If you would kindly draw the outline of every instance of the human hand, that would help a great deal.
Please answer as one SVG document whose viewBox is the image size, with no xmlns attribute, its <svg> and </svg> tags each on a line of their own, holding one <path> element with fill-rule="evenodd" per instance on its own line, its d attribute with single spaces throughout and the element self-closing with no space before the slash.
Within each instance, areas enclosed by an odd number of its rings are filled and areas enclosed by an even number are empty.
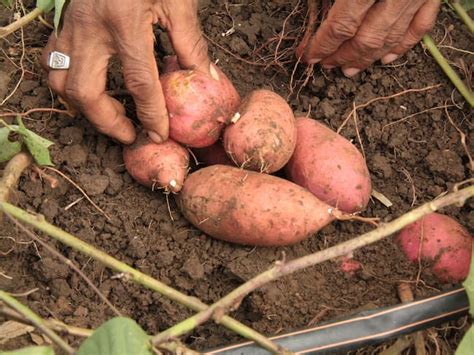
<svg viewBox="0 0 474 355">
<path fill-rule="evenodd" d="M 327 17 L 307 44 L 301 43 L 296 55 L 305 62 L 311 64 L 319 63 L 325 68 L 341 67 L 346 76 L 351 77 L 380 59 L 385 64 L 392 62 L 402 55 L 419 42 L 422 38 L 434 25 L 440 5 L 441 0 L 387 0 L 383 1 L 369 0 L 336 0 L 328 13 Z"/>
<path fill-rule="evenodd" d="M 210 64 L 207 53 L 207 44 L 202 36 L 197 15 L 198 0 L 140 0 L 74 0 L 69 3 L 64 15 L 63 27 L 58 36 L 52 34 L 43 53 L 43 64 L 48 71 L 48 83 L 54 91 L 84 114 L 99 131 L 114 138 L 123 143 L 130 144 L 135 140 L 136 134 L 132 122 L 125 115 L 125 109 L 118 101 L 106 94 L 107 67 L 111 57 L 117 55 L 121 61 L 125 83 L 136 104 L 138 117 L 152 140 L 159 143 L 167 139 L 169 131 L 169 120 L 154 53 L 154 37 L 152 25 L 157 23 L 167 31 L 182 68 L 191 68 L 208 73 Z M 69 70 L 51 70 L 46 64 L 50 51 L 58 51 L 71 57 Z"/>
</svg>

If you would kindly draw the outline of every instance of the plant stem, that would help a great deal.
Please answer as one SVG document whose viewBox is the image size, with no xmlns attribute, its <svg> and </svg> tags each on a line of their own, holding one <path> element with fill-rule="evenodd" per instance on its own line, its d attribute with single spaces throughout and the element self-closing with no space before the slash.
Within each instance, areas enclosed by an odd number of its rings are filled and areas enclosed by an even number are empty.
<svg viewBox="0 0 474 355">
<path fill-rule="evenodd" d="M 42 231 L 53 238 L 86 255 L 106 265 L 115 271 L 123 274 L 125 278 L 131 280 L 163 295 L 195 311 L 204 311 L 208 306 L 196 298 L 188 296 L 137 270 L 90 245 L 44 220 L 44 216 L 31 214 L 4 201 L 0 201 L 0 210 L 16 218 L 21 221 Z M 247 326 L 228 316 L 223 316 L 220 322 L 229 329 L 246 338 L 254 341 L 267 350 L 274 353 L 282 353 L 284 350 L 264 336 Z"/>
<path fill-rule="evenodd" d="M 43 13 L 43 10 L 39 9 L 40 8 L 35 8 L 34 10 L 20 18 L 14 22 L 4 27 L 0 27 L 0 39 L 3 38 L 19 29 L 25 26 L 34 20 L 38 17 Z"/>
<path fill-rule="evenodd" d="M 48 327 L 45 321 L 36 314 L 30 309 L 9 295 L 5 291 L 0 290 L 0 299 L 6 304 L 15 310 L 28 320 L 35 326 L 39 329 L 55 343 L 64 351 L 69 354 L 74 354 L 75 352 L 73 348 L 68 344 L 52 330 Z"/>
<path fill-rule="evenodd" d="M 423 42 L 428 50 L 445 73 L 457 89 L 470 105 L 472 107 L 474 107 L 474 95 L 466 86 L 441 53 L 432 39 L 428 34 L 423 37 Z"/>
<path fill-rule="evenodd" d="M 15 188 L 19 178 L 24 170 L 31 164 L 32 160 L 31 156 L 27 153 L 21 152 L 17 154 L 9 161 L 4 170 L 2 178 L 0 180 L 0 201 L 8 201 L 11 189 Z"/>
<path fill-rule="evenodd" d="M 452 0 L 454 1 L 450 1 L 450 3 L 456 12 L 457 14 L 468 28 L 472 34 L 474 31 L 474 22 L 471 18 L 467 12 L 458 0 Z"/>
<path fill-rule="evenodd" d="M 464 203 L 466 199 L 474 196 L 474 185 L 473 185 L 440 198 L 425 204 L 378 228 L 360 236 L 332 247 L 291 261 L 286 263 L 282 262 L 277 262 L 274 267 L 258 275 L 232 291 L 221 299 L 210 306 L 204 311 L 198 313 L 161 333 L 153 337 L 153 344 L 158 344 L 180 336 L 193 329 L 213 317 L 217 318 L 221 315 L 227 313 L 230 309 L 251 292 L 267 283 L 305 268 L 329 260 L 349 254 L 358 249 L 383 239 L 422 217 L 443 207 L 457 203 Z"/>
</svg>

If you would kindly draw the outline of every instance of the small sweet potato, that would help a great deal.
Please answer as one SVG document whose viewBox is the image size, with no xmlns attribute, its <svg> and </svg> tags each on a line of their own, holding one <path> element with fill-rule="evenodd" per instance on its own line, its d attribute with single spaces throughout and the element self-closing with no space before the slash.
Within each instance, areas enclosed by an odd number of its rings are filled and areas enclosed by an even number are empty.
<svg viewBox="0 0 474 355">
<path fill-rule="evenodd" d="M 170 137 L 174 140 L 188 146 L 197 148 L 209 146 L 217 141 L 226 122 L 232 117 L 240 102 L 240 97 L 231 82 L 219 68 L 211 65 L 211 76 L 192 70 L 177 70 L 166 73 L 160 78 L 170 119 Z"/>
<path fill-rule="evenodd" d="M 268 173 L 272 173 L 282 168 L 288 161 L 293 153 L 296 142 L 296 131 L 295 120 L 292 110 L 283 98 L 274 92 L 267 90 L 255 90 L 245 98 L 231 122 L 225 129 L 223 137 L 225 151 L 237 165 L 247 169 Z"/>
<path fill-rule="evenodd" d="M 346 139 L 324 125 L 310 118 L 300 117 L 296 119 L 297 133 L 297 140 L 295 150 L 285 169 L 288 179 L 306 188 L 322 201 L 343 211 L 350 213 L 363 210 L 367 206 L 371 192 L 371 178 L 365 160 L 357 148 Z"/>
<path fill-rule="evenodd" d="M 330 206 L 320 201 L 307 190 L 289 181 L 274 176 L 222 165 L 214 165 L 199 170 L 189 175 L 180 194 L 176 195 L 176 199 L 182 213 L 193 225 L 214 238 L 240 244 L 260 246 L 277 246 L 294 244 L 315 233 L 334 219 Z"/>
<path fill-rule="evenodd" d="M 189 163 L 189 154 L 186 148 L 170 139 L 160 144 L 154 143 L 142 132 L 132 145 L 124 147 L 123 156 L 126 168 L 129 173 L 136 181 L 145 186 L 154 189 L 162 188 L 166 191 L 177 192 L 181 190 L 183 183 L 188 171 Z"/>
<path fill-rule="evenodd" d="M 410 261 L 415 262 L 422 261 L 429 262 L 432 273 L 442 282 L 459 282 L 465 279 L 469 272 L 470 263 L 472 255 L 472 236 L 455 220 L 445 215 L 437 213 L 431 213 L 406 227 L 400 232 L 396 238 L 397 242 Z"/>
<path fill-rule="evenodd" d="M 225 151 L 220 140 L 208 147 L 200 148 L 195 148 L 191 150 L 195 155 L 197 159 L 200 163 L 203 163 L 208 166 L 213 165 L 218 165 L 216 164 L 235 166 L 235 165 L 228 156 Z"/>
</svg>

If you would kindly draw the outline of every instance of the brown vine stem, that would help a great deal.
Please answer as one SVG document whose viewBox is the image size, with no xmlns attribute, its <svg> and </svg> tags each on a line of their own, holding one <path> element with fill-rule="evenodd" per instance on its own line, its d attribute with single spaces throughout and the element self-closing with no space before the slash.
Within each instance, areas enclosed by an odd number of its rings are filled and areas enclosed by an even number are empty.
<svg viewBox="0 0 474 355">
<path fill-rule="evenodd" d="M 3 175 L 0 181 L 0 201 L 8 201 L 10 193 L 16 186 L 21 175 L 26 168 L 31 164 L 32 160 L 31 156 L 25 152 L 20 152 L 13 157 L 8 163 L 3 171 Z"/>
<path fill-rule="evenodd" d="M 19 116 L 24 117 L 29 115 L 33 113 L 42 112 L 46 112 L 50 113 L 52 112 L 60 114 L 64 114 L 72 118 L 76 117 L 75 116 L 73 112 L 66 110 L 59 109 L 53 108 L 34 108 L 22 113 L 8 112 L 4 112 L 0 113 L 0 117 L 14 117 Z"/>
<path fill-rule="evenodd" d="M 417 220 L 427 214 L 438 210 L 449 205 L 456 204 L 462 204 L 469 198 L 474 196 L 474 185 L 461 190 L 450 193 L 440 198 L 427 203 L 405 214 L 390 222 L 380 226 L 376 229 L 350 240 L 332 247 L 294 260 L 287 262 L 277 262 L 274 267 L 258 275 L 237 288 L 218 301 L 213 304 L 203 311 L 154 336 L 152 340 L 155 345 L 178 337 L 192 330 L 212 318 L 218 322 L 220 321 L 220 316 L 235 308 L 246 295 L 258 288 L 270 282 L 305 268 L 339 257 L 349 254 L 358 249 L 383 239 Z"/>
<path fill-rule="evenodd" d="M 39 9 L 40 8 L 35 8 L 34 10 L 12 23 L 7 26 L 3 27 L 0 28 L 0 39 L 5 37 L 21 28 L 25 26 L 34 20 L 38 17 L 43 13 L 43 10 Z"/>
<path fill-rule="evenodd" d="M 381 100 L 385 100 L 397 97 L 408 93 L 415 92 L 421 92 L 431 90 L 439 87 L 443 85 L 439 84 L 438 84 L 436 85 L 429 86 L 419 89 L 412 89 L 404 90 L 395 94 L 387 96 L 381 97 L 377 97 L 366 102 L 366 103 L 354 106 L 353 108 L 340 126 L 337 131 L 339 135 L 341 131 L 350 119 L 358 109 L 367 107 L 368 106 L 373 103 Z"/>
<path fill-rule="evenodd" d="M 24 223 L 34 227 L 55 239 L 76 250 L 109 267 L 115 271 L 123 274 L 126 280 L 130 280 L 147 288 L 157 292 L 170 299 L 197 312 L 204 311 L 208 306 L 197 298 L 186 295 L 116 259 L 87 243 L 51 224 L 46 221 L 43 216 L 31 214 L 0 199 L 0 211 L 14 217 Z M 254 341 L 264 348 L 273 353 L 284 354 L 289 354 L 289 352 L 277 345 L 261 334 L 249 327 L 224 314 L 220 321 L 224 326 L 242 336 L 243 337 Z"/>
</svg>

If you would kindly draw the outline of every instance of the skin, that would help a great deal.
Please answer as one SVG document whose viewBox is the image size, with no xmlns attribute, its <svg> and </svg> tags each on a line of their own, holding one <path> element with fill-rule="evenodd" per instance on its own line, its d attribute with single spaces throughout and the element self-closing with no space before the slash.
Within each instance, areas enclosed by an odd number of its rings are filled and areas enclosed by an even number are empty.
<svg viewBox="0 0 474 355">
<path fill-rule="evenodd" d="M 47 58 L 50 52 L 54 50 L 67 54 L 71 59 L 70 69 L 66 70 L 49 70 L 48 83 L 53 90 L 69 103 L 84 114 L 99 131 L 125 144 L 130 144 L 136 139 L 136 133 L 131 121 L 125 114 L 125 109 L 118 101 L 106 94 L 107 67 L 111 57 L 117 56 L 122 64 L 125 83 L 137 106 L 137 115 L 151 139 L 157 143 L 167 140 L 169 132 L 168 114 L 160 81 L 154 53 L 154 42 L 153 25 L 158 24 L 167 31 L 176 53 L 181 67 L 209 73 L 210 63 L 207 53 L 207 44 L 202 36 L 197 15 L 198 0 L 119 0 L 73 0 L 64 13 L 63 27 L 57 37 L 53 32 L 43 53 L 43 64 L 47 70 Z"/>
<path fill-rule="evenodd" d="M 350 77 L 355 75 L 376 61 L 381 59 L 382 63 L 387 64 L 397 59 L 418 43 L 427 32 L 434 26 L 441 2 L 440 0 L 385 0 L 381 1 L 369 0 L 336 0 L 334 4 L 329 11 L 328 15 L 311 39 L 302 54 L 302 60 L 310 64 L 320 63 L 324 68 L 330 69 L 336 67 L 341 67 L 345 75 Z"/>
</svg>

